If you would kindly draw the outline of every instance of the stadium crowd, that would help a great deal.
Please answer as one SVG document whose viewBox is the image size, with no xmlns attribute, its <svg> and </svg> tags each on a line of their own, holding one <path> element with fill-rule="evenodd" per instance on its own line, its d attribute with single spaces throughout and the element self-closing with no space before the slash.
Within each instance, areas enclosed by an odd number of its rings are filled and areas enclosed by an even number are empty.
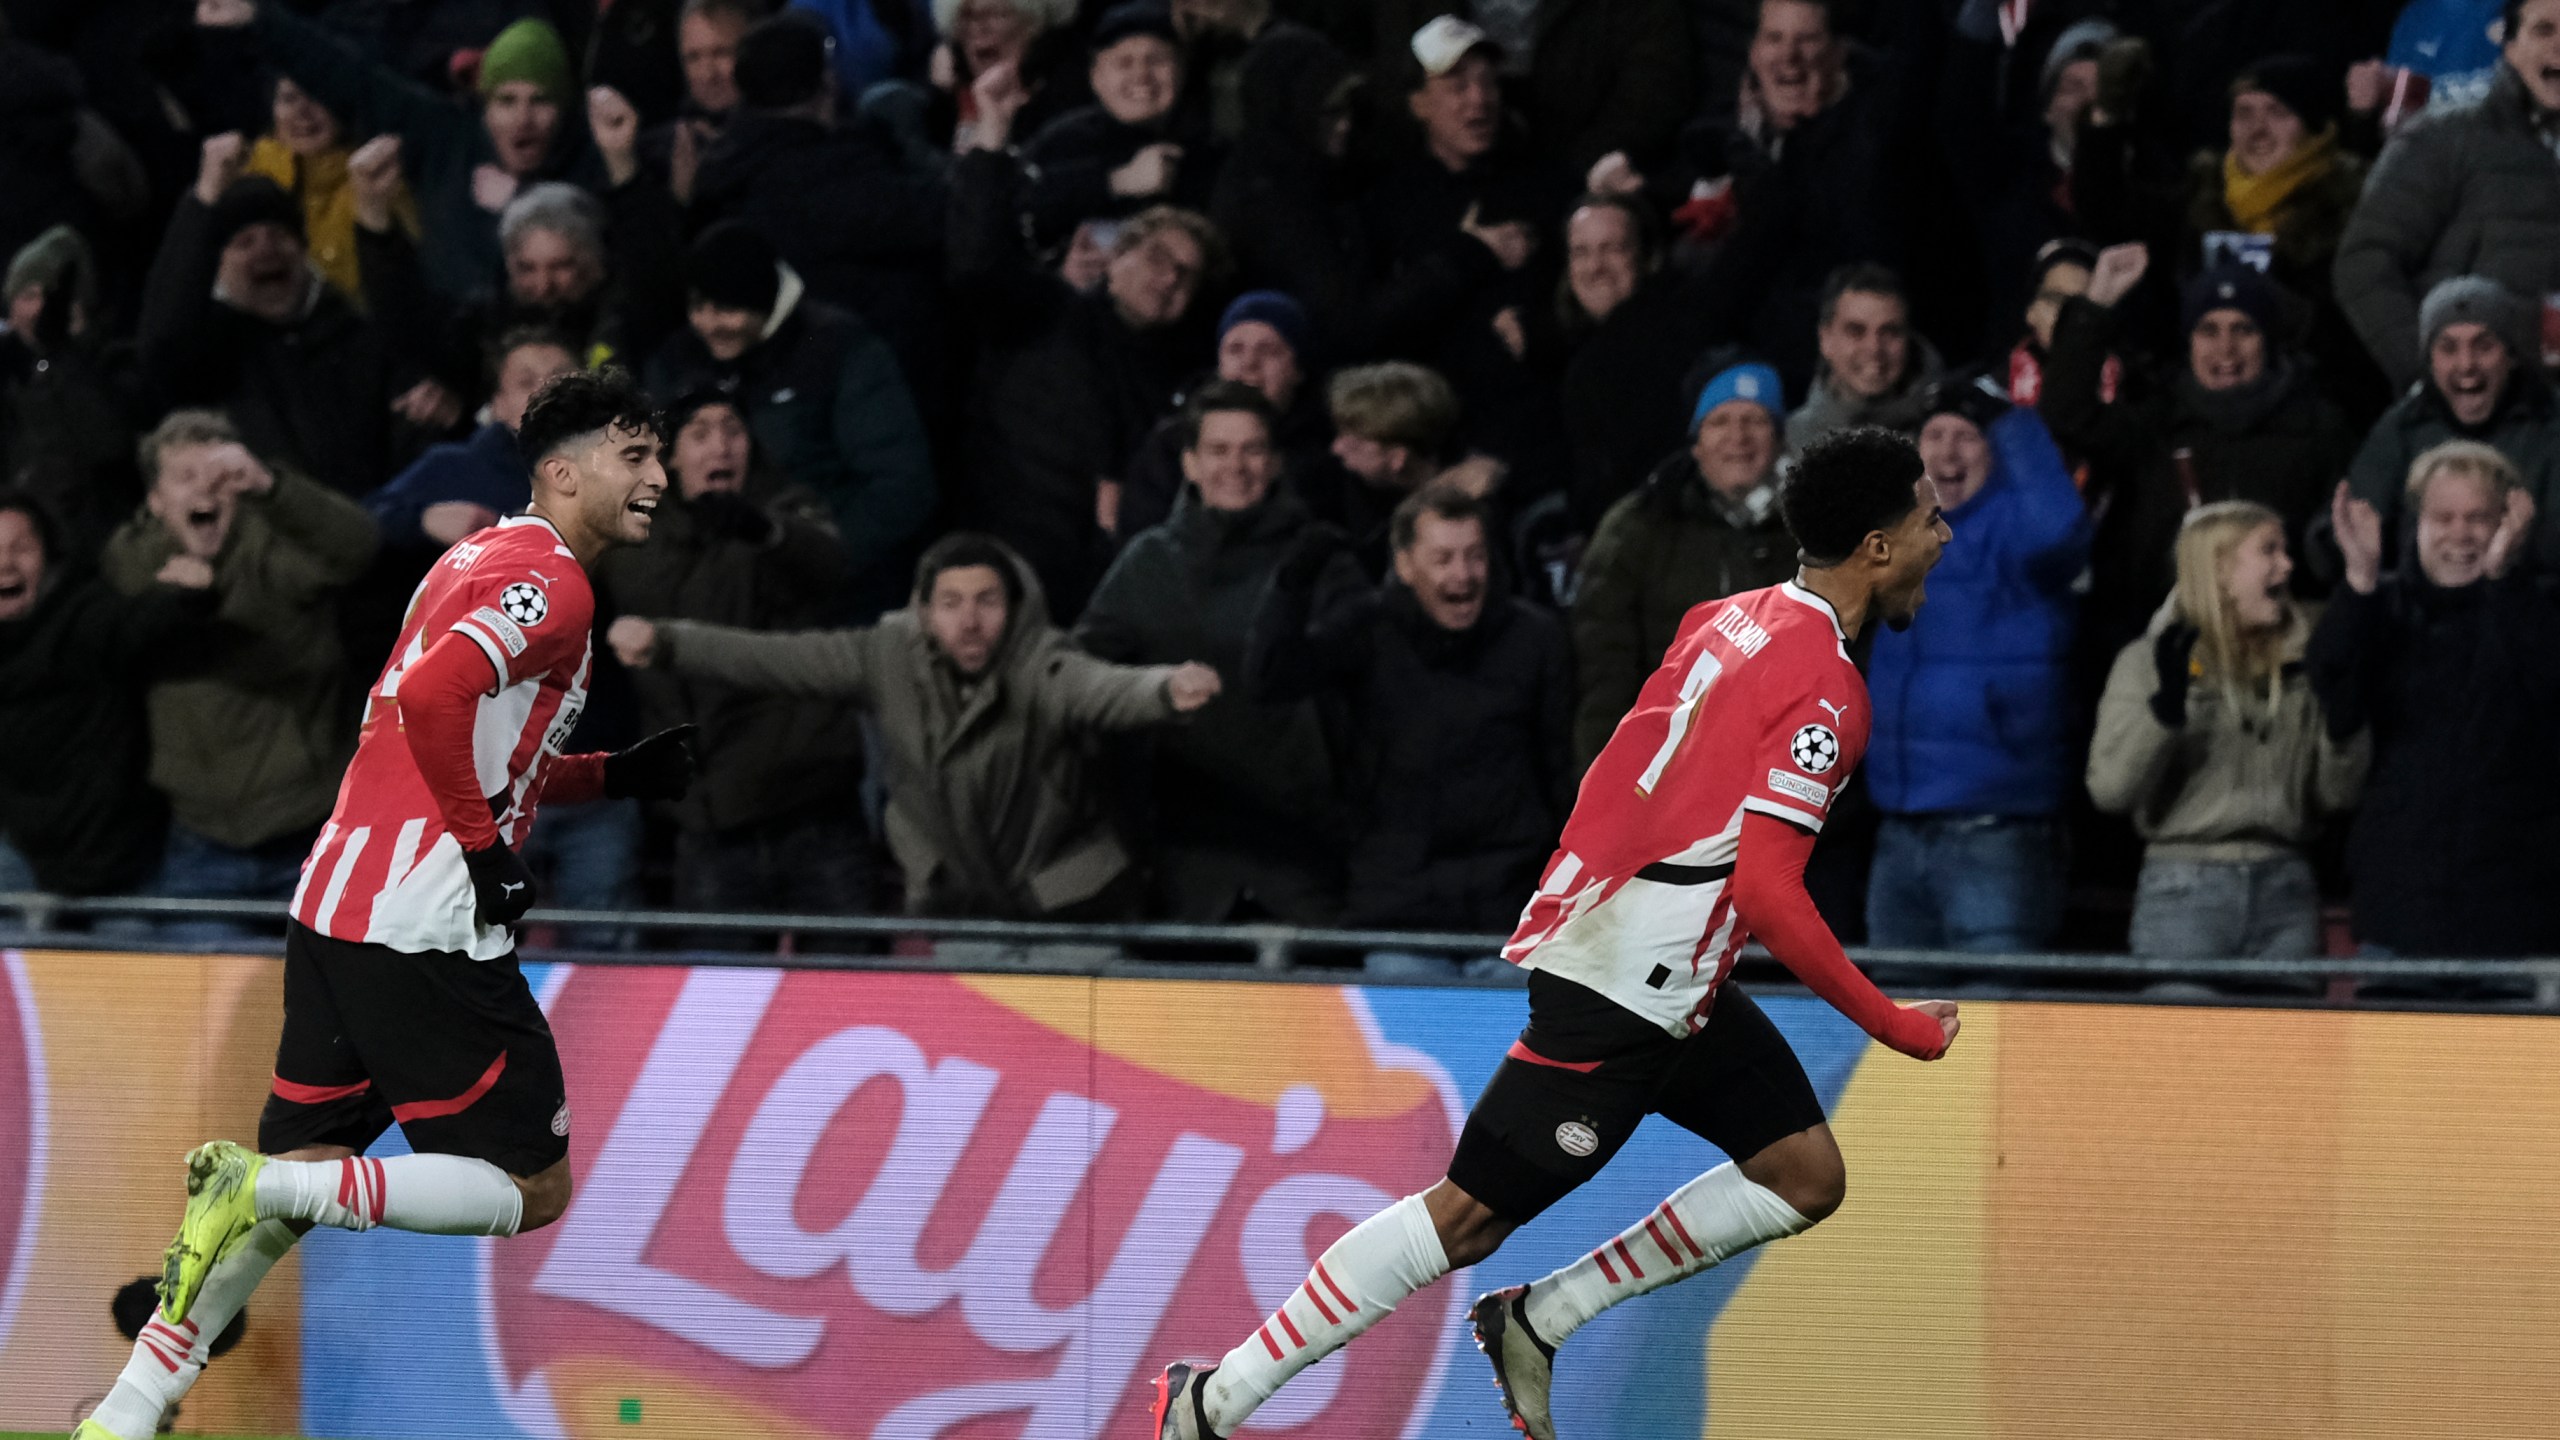
<svg viewBox="0 0 2560 1440">
<path fill-rule="evenodd" d="M 407 597 L 440 552 L 528 501 L 514 430 L 544 380 L 579 366 L 626 366 L 665 408 L 670 497 L 647 544 L 602 563 L 592 693 L 572 749 L 696 723 L 704 781 L 661 814 L 624 799 L 545 808 L 531 842 L 552 904 L 1080 919 L 1149 916 L 1499 933 L 1532 889 L 1587 765 L 1690 606 L 1790 577 L 1797 559 L 1774 503 L 1794 450 L 1841 426 L 1883 424 L 1915 436 L 1956 532 L 1918 622 L 1857 647 L 1875 701 L 1874 740 L 1812 878 L 1834 927 L 1880 945 L 1984 951 L 2121 943 L 2164 956 L 2319 954 L 2340 900 L 2369 951 L 2435 955 L 2560 953 L 2560 399 L 2560 0 L 794 0 L 92 0 L 0 0 L 0 836 L 0 890 L 282 898 L 325 815 Z"/>
</svg>

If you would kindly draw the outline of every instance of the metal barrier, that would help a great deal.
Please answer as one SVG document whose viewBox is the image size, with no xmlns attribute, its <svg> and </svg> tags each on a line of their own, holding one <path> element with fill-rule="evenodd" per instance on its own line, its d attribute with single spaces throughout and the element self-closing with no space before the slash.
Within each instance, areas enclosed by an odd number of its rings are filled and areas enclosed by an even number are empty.
<svg viewBox="0 0 2560 1440">
<path fill-rule="evenodd" d="M 523 924 L 526 957 L 592 964 L 666 964 L 1292 980 L 1339 983 L 1362 955 L 1378 949 L 1473 958 L 1495 954 L 1507 936 L 1301 927 L 1266 924 L 1208 925 L 1155 922 L 1075 924 L 905 916 L 853 916 L 535 909 Z M 1857 948 L 1852 957 L 1902 989 L 1983 998 L 2143 999 L 2188 1002 L 2560 1012 L 2560 957 L 2461 959 L 2338 957 L 2184 960 L 2095 953 L 1985 954 Z M 65 897 L 35 892 L 0 892 L 0 943 L 53 947 L 278 953 L 286 907 L 280 902 Z M 213 941 L 172 940 L 149 922 L 224 921 L 258 928 L 254 933 Z M 1745 954 L 1755 983 L 1793 982 L 1756 946 Z M 601 948 L 560 942 L 574 932 L 617 934 L 630 942 Z M 853 954 L 808 947 L 828 941 L 867 941 L 883 949 Z M 715 948 L 706 939 L 773 937 L 768 947 Z M 97 929 L 64 928 L 72 919 L 107 922 Z M 1501 985 L 1496 981 L 1376 982 Z"/>
</svg>

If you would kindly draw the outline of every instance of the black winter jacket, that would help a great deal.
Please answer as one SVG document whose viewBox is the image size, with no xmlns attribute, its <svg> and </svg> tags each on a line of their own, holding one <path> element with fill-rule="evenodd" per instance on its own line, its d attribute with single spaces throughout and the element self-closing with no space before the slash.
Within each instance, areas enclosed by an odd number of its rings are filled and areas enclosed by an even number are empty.
<svg viewBox="0 0 2560 1440">
<path fill-rule="evenodd" d="M 2096 653 L 2109 656 L 2140 633 L 2174 582 L 2173 544 L 2190 502 L 2177 455 L 2186 452 L 2198 504 L 2239 498 L 2266 504 L 2282 515 L 2292 553 L 2302 555 L 2309 523 L 2325 515 L 2331 492 L 2346 470 L 2354 441 L 2346 421 L 2298 363 L 2273 360 L 2269 392 L 2250 404 L 2221 405 L 2203 397 L 2183 366 L 2146 402 L 2100 400 L 2101 376 L 2115 337 L 2115 317 L 2109 309 L 2076 298 L 2065 303 L 2055 331 L 2038 410 L 2067 453 L 2087 458 L 2106 508 L 2092 549 L 2093 591 L 2084 615 L 2084 632 Z M 2297 589 L 2311 588 L 2311 573 L 2298 570 Z"/>
<path fill-rule="evenodd" d="M 845 551 L 825 506 L 805 488 L 769 496 L 761 485 L 713 504 L 759 511 L 773 529 L 752 540 L 716 523 L 723 511 L 671 496 L 660 508 L 649 544 L 609 551 L 596 572 L 600 596 L 618 613 L 766 631 L 816 629 L 836 621 L 845 573 Z M 645 733 L 689 723 L 699 725 L 700 775 L 675 809 L 683 828 L 703 834 L 807 816 L 843 817 L 857 812 L 863 750 L 859 718 L 844 699 L 751 691 L 655 668 L 631 675 Z"/>
<path fill-rule="evenodd" d="M 904 169 L 893 141 L 882 128 L 865 120 L 831 128 L 811 119 L 741 109 L 702 161 L 691 207 L 695 231 L 725 218 L 745 221 L 769 238 L 818 299 L 853 310 L 888 339 L 906 368 L 911 388 L 931 389 L 946 360 L 939 267 L 948 205 L 941 179 Z"/>
<path fill-rule="evenodd" d="M 0 833 L 27 858 L 44 890 L 73 896 L 125 892 L 141 884 L 156 866 L 166 829 L 167 805 L 149 783 L 150 745 L 142 694 L 153 660 L 213 624 L 214 592 L 157 587 L 127 598 L 80 567 L 57 570 L 27 617 L 0 625 Z"/>
<path fill-rule="evenodd" d="M 347 495 L 365 495 L 388 480 L 433 437 L 401 424 L 391 409 L 392 401 L 426 374 L 426 367 L 396 355 L 390 337 L 357 312 L 343 296 L 313 276 L 311 300 L 300 317 L 279 325 L 234 309 L 213 296 L 221 247 L 213 241 L 211 211 L 191 193 L 178 203 L 149 276 L 137 332 L 144 380 L 164 407 L 198 405 L 226 409 L 250 449 L 273 463 L 281 462 Z"/>
<path fill-rule="evenodd" d="M 2553 744 L 2551 717 L 2560 700 L 2560 605 L 2548 583 L 2523 573 L 2447 591 L 2430 584 L 2411 562 L 2367 596 L 2340 586 L 2311 639 L 2306 661 L 2334 737 L 2371 727 L 2373 766 L 2347 852 L 2357 937 L 2417 958 L 2560 954 L 2560 748 Z"/>
<path fill-rule="evenodd" d="M 1343 827 L 1332 737 L 1320 707 L 1308 701 L 1269 703 L 1234 683 L 1183 725 L 1165 731 L 1156 744 L 1153 792 L 1161 841 L 1167 846 L 1206 846 L 1266 857 L 1296 870 L 1337 866 Z M 1202 506 L 1195 488 L 1184 489 L 1169 521 L 1131 540 L 1105 576 L 1075 633 L 1079 645 L 1100 658 L 1134 666 L 1204 662 L 1229 679 L 1243 675 L 1249 631 L 1270 579 L 1304 540 L 1312 517 L 1291 493 L 1276 487 L 1259 506 L 1237 513 Z M 1367 585 L 1347 557 L 1336 554 L 1318 575 L 1319 605 L 1328 609 Z M 1188 908 L 1185 918 L 1221 918 L 1231 897 L 1178 897 Z"/>
<path fill-rule="evenodd" d="M 1273 583 L 1256 616 L 1244 663 L 1244 681 L 1265 699 L 1283 702 L 1337 689 L 1350 700 L 1352 739 L 1347 775 L 1355 812 L 1344 921 L 1348 925 L 1491 933 L 1508 929 L 1548 858 L 1574 795 L 1570 735 L 1574 700 L 1571 663 L 1563 627 L 1552 615 L 1513 598 L 1490 596 L 1476 625 L 1460 633 L 1444 630 L 1427 616 L 1409 589 L 1393 580 L 1326 615 L 1313 614 L 1314 588 L 1282 577 Z"/>
<path fill-rule="evenodd" d="M 1024 178 L 1020 162 L 1010 155 L 974 152 L 955 163 L 952 196 L 950 271 L 954 295 L 977 332 L 980 346 L 975 379 L 967 394 L 959 455 L 961 523 L 990 532 L 1013 546 L 1033 568 L 1062 624 L 1078 616 L 1111 554 L 1095 513 L 1099 480 L 1119 478 L 1122 467 L 1196 365 L 1189 326 L 1140 332 L 1127 325 L 1106 293 L 1080 294 L 1053 273 L 1032 265 L 1013 221 Z"/>
</svg>

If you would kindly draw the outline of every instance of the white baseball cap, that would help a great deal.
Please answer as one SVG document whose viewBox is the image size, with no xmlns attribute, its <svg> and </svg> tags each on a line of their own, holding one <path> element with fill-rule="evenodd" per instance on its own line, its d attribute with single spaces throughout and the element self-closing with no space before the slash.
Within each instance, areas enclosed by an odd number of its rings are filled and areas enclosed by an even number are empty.
<svg viewBox="0 0 2560 1440">
<path fill-rule="evenodd" d="M 1498 58 L 1501 49 L 1482 28 L 1458 16 L 1445 14 L 1435 18 L 1416 31 L 1411 42 L 1411 52 L 1427 77 L 1437 78 L 1450 72 L 1469 54 L 1479 48 L 1491 50 Z"/>
</svg>

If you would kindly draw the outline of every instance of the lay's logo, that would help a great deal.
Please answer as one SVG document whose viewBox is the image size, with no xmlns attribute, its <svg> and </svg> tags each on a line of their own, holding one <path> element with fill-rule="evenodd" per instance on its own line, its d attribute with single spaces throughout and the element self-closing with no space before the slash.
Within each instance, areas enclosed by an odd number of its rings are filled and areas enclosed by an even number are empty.
<svg viewBox="0 0 2560 1440">
<path fill-rule="evenodd" d="M 533 1435 L 861 1436 L 863 1440 L 1084 1440 L 1136 1433 L 1158 1369 L 1171 1358 L 1215 1358 L 1288 1297 L 1320 1251 L 1358 1219 L 1437 1180 L 1455 1139 L 1459 1101 L 1433 1062 L 1382 1041 L 1356 992 L 1333 987 L 653 968 L 574 971 L 549 1007 L 570 1080 L 580 1197 L 560 1225 L 489 1250 L 488 1339 L 515 1421 Z M 1419 1425 L 1466 1290 L 1456 1278 L 1410 1302 L 1344 1354 L 1308 1371 L 1257 1414 L 1253 1428 L 1346 1440 L 1397 1440 Z"/>
</svg>

